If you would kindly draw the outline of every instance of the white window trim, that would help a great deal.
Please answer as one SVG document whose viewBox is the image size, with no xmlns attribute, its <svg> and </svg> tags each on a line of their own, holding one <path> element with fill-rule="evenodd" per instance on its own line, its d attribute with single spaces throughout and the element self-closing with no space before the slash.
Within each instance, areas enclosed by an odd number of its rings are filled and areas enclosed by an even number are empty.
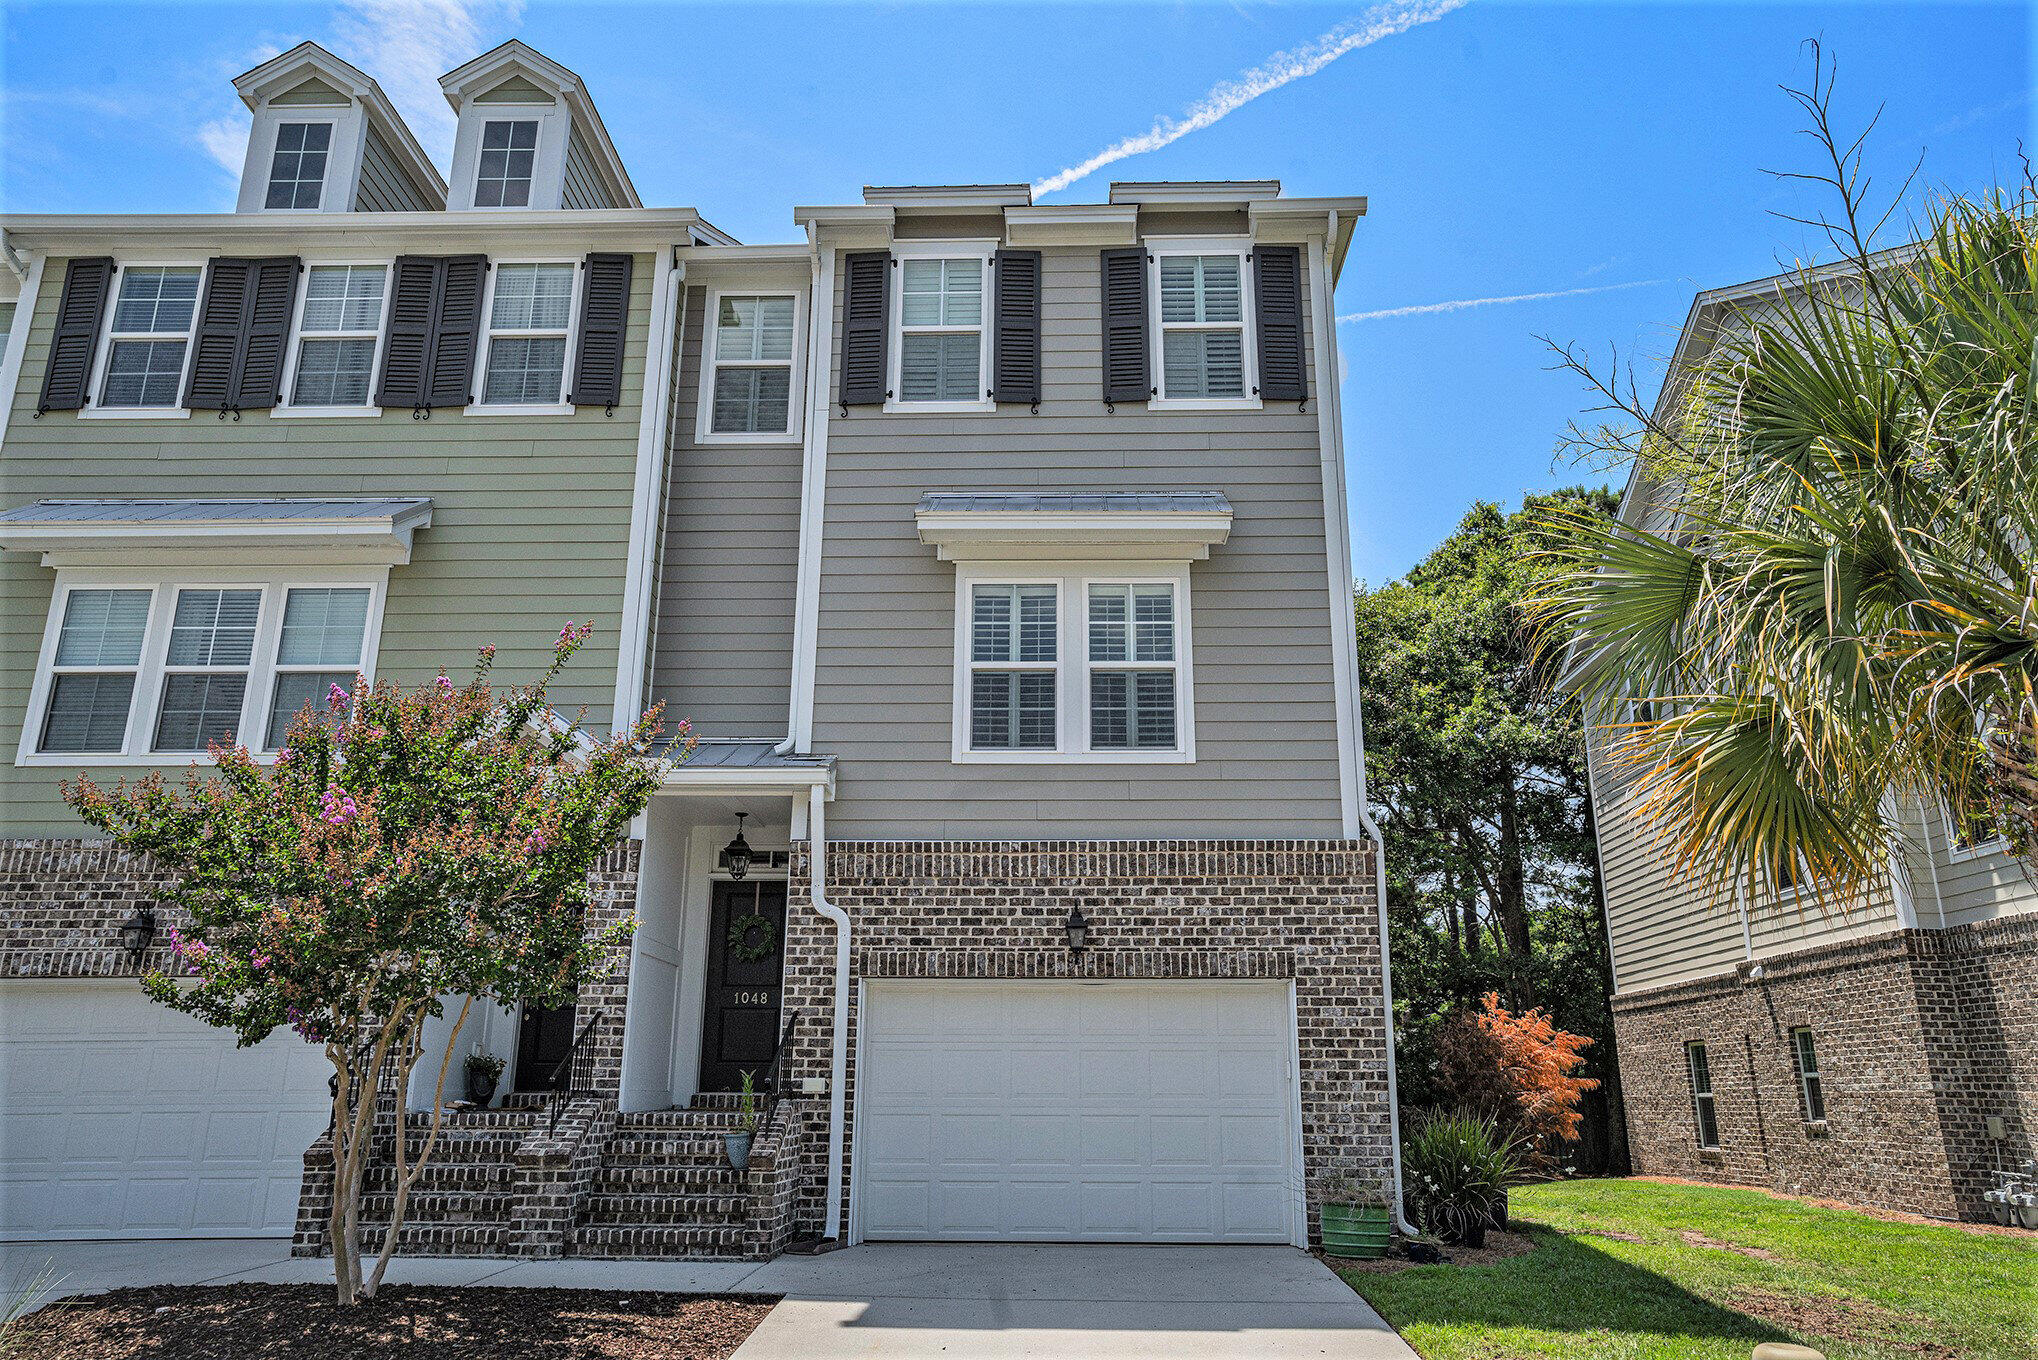
<svg viewBox="0 0 2038 1360">
<path fill-rule="evenodd" d="M 267 145 L 267 155 L 262 166 L 259 209 L 264 212 L 301 214 L 340 211 L 329 206 L 331 196 L 335 187 L 335 167 L 343 136 L 339 109 L 326 116 L 308 112 L 302 115 L 294 115 L 284 110 L 289 106 L 271 106 L 277 109 L 276 121 L 271 125 Z M 267 195 L 272 182 L 274 160 L 282 127 L 288 124 L 322 124 L 330 128 L 324 175 L 320 182 L 319 205 L 311 208 L 273 208 L 267 206 Z M 301 106 L 310 109 L 320 106 Z"/>
<path fill-rule="evenodd" d="M 1822 1125 L 1827 1123 L 1823 1083 L 1823 1067 L 1815 1067 L 1808 1072 L 1804 1060 L 1804 1047 L 1800 1036 L 1808 1038 L 1811 1044 L 1814 1062 L 1818 1062 L 1816 1034 L 1812 1026 L 1793 1026 L 1789 1031 L 1793 1064 L 1797 1072 L 1804 1123 L 1808 1125 Z M 1817 1082 L 1819 1093 L 1819 1113 L 1814 1116 L 1811 1089 L 1813 1082 Z"/>
<path fill-rule="evenodd" d="M 1716 1090 L 1712 1078 L 1709 1045 L 1703 1040 L 1687 1040 L 1683 1046 L 1687 1064 L 1687 1080 L 1693 1105 L 1695 1142 L 1700 1150 L 1716 1152 L 1721 1150 Z M 1697 1080 L 1697 1064 L 1694 1059 L 1697 1053 L 1704 1053 L 1706 1061 L 1706 1084 L 1702 1093 Z M 1705 1128 L 1706 1120 L 1702 1111 L 1706 1108 L 1702 1101 L 1710 1103 L 1713 1142 L 1705 1142 Z"/>
<path fill-rule="evenodd" d="M 148 573 L 129 568 L 71 568 L 58 571 L 15 763 L 19 767 L 166 767 L 206 760 L 206 753 L 151 750 L 166 671 L 165 664 L 177 592 L 183 589 L 259 589 L 262 595 L 241 718 L 235 736 L 263 763 L 274 758 L 264 744 L 286 593 L 291 588 L 365 588 L 371 591 L 359 670 L 373 682 L 386 597 L 387 569 L 262 569 L 244 576 L 215 569 Z M 81 589 L 133 589 L 153 592 L 121 751 L 117 752 L 41 752 L 36 750 L 53 681 L 55 653 L 71 591 Z M 177 671 L 234 670 L 241 668 L 178 667 Z M 117 667 L 81 667 L 85 670 L 121 670 Z"/>
<path fill-rule="evenodd" d="M 498 330 L 492 323 L 496 286 L 504 265 L 572 265 L 573 269 L 565 331 L 566 344 L 562 366 L 558 400 L 551 403 L 491 403 L 479 400 L 463 408 L 468 416 L 547 416 L 572 415 L 577 408 L 568 400 L 578 351 L 582 294 L 586 285 L 584 261 L 577 257 L 532 257 L 491 260 L 482 302 L 482 343 L 478 348 L 475 381 L 477 393 L 485 394 L 491 353 L 497 338 L 543 338 L 559 334 L 554 329 L 505 328 Z"/>
<path fill-rule="evenodd" d="M 1149 359 L 1155 392 L 1146 405 L 1153 410 L 1258 410 L 1264 406 L 1258 393 L 1257 316 L 1251 264 L 1252 240 L 1238 237 L 1176 237 L 1155 236 L 1144 239 L 1147 256 Z M 1232 254 L 1239 258 L 1241 293 L 1242 374 L 1244 394 L 1238 397 L 1171 397 L 1167 394 L 1164 358 L 1165 323 L 1162 318 L 1160 262 L 1164 256 Z M 1220 327 L 1198 323 L 1175 323 L 1173 329 L 1216 329 Z"/>
<path fill-rule="evenodd" d="M 2006 837 L 1999 833 L 1986 840 L 1966 846 L 1960 844 L 1952 810 L 1943 799 L 1938 801 L 1938 810 L 1946 840 L 1947 858 L 1950 863 L 1964 863 L 2005 854 L 2010 846 Z"/>
<path fill-rule="evenodd" d="M 566 144 L 570 136 L 570 120 L 555 102 L 532 104 L 470 104 L 472 116 L 463 118 L 456 137 L 453 184 L 459 210 L 505 213 L 559 208 L 562 195 Z M 481 207 L 476 204 L 481 153 L 488 122 L 535 122 L 537 126 L 529 199 L 526 205 Z"/>
<path fill-rule="evenodd" d="M 958 565 L 955 597 L 954 678 L 952 688 L 951 761 L 958 764 L 1109 764 L 1162 765 L 1195 763 L 1193 669 L 1189 571 L 1187 562 L 1156 564 L 985 562 Z M 1175 590 L 1177 749 L 1091 748 L 1089 726 L 1088 591 L 1091 584 L 1169 584 Z M 970 746 L 971 632 L 973 586 L 980 585 L 1053 585 L 1057 590 L 1056 745 L 1051 749 L 974 749 Z"/>
<path fill-rule="evenodd" d="M 886 280 L 889 291 L 887 350 L 887 396 L 883 410 L 887 413 L 922 414 L 964 414 L 996 411 L 998 405 L 990 398 L 995 289 L 993 259 L 999 243 L 993 240 L 895 242 L 892 247 L 891 277 Z M 900 396 L 904 334 L 904 264 L 905 260 L 979 259 L 982 263 L 983 289 L 978 327 L 979 343 L 978 388 L 985 396 L 964 401 L 906 401 Z M 969 327 L 943 326 L 914 328 L 918 331 L 965 332 Z"/>
<path fill-rule="evenodd" d="M 82 419 L 189 419 L 192 412 L 182 405 L 193 359 L 196 328 L 205 297 L 207 261 L 197 258 L 119 260 L 110 284 L 87 392 L 87 405 L 76 413 Z M 171 332 L 117 332 L 113 329 L 123 280 L 128 270 L 157 268 L 196 268 L 199 273 L 199 288 L 193 304 L 192 320 L 183 337 L 185 344 L 183 363 L 179 373 L 176 403 L 167 407 L 109 407 L 101 404 L 103 386 L 115 339 L 173 339 Z"/>
<path fill-rule="evenodd" d="M 389 259 L 306 259 L 303 263 L 294 315 L 285 353 L 281 387 L 284 399 L 270 413 L 273 418 L 353 418 L 381 416 L 382 408 L 373 401 L 387 338 L 389 308 L 393 290 L 392 265 Z M 302 342 L 306 337 L 304 322 L 311 271 L 319 267 L 382 267 L 384 274 L 382 305 L 373 333 L 374 347 L 370 370 L 370 402 L 359 406 L 295 405 L 293 401 Z M 311 338 L 360 338 L 361 332 L 311 332 Z"/>
<path fill-rule="evenodd" d="M 804 438 L 804 378 L 806 303 L 804 292 L 786 288 L 760 288 L 716 287 L 708 290 L 703 322 L 695 443 L 700 445 L 783 444 L 799 442 Z M 717 352 L 719 302 L 726 297 L 767 298 L 790 298 L 793 302 L 793 341 L 789 369 L 788 428 L 782 432 L 714 432 L 712 404 L 716 370 L 721 361 Z M 776 361 L 730 360 L 732 364 L 742 367 L 773 367 Z"/>
</svg>

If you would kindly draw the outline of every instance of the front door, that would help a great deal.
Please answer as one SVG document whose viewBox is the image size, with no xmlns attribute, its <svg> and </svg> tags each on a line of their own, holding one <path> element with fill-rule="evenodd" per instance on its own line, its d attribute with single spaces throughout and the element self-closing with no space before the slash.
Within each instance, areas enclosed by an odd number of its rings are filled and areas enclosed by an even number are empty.
<svg viewBox="0 0 2038 1360">
<path fill-rule="evenodd" d="M 526 1003 L 522 1008 L 513 1089 L 519 1092 L 534 1092 L 569 1087 L 571 1072 L 558 1070 L 572 1048 L 575 1006 L 541 1007 Z"/>
<path fill-rule="evenodd" d="M 786 885 L 784 881 L 716 881 L 713 888 L 703 1021 L 700 1090 L 711 1092 L 739 1090 L 746 1070 L 760 1084 L 777 1050 L 782 980 Z"/>
</svg>

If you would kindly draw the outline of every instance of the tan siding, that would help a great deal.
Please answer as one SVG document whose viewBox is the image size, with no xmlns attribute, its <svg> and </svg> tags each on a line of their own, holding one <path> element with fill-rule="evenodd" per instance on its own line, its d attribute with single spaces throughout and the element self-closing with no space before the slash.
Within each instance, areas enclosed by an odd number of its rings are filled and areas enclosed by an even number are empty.
<svg viewBox="0 0 2038 1360">
<path fill-rule="evenodd" d="M 840 755 L 840 783 L 830 831 L 857 839 L 1304 837 L 1341 835 L 1332 664 L 1316 414 L 1285 403 L 1260 411 L 1151 412 L 1127 405 L 1108 415 L 1100 398 L 1098 254 L 1093 248 L 1053 248 L 1044 255 L 1043 399 L 1038 416 L 1011 405 L 993 414 L 887 415 L 872 407 L 831 414 L 825 547 L 818 627 L 815 750 Z M 1189 765 L 951 763 L 955 568 L 918 542 L 912 509 L 924 491 L 963 490 L 1210 489 L 1228 494 L 1236 514 L 1231 540 L 1190 569 L 1197 762 Z"/>
<path fill-rule="evenodd" d="M 95 421 L 55 412 L 33 420 L 59 286 L 41 292 L 11 413 L 1 504 L 64 496 L 426 495 L 434 499 L 434 525 L 416 536 L 412 562 L 391 572 L 377 673 L 405 683 L 428 681 L 440 666 L 462 675 L 481 644 L 498 643 L 497 677 L 508 682 L 531 678 L 548 660 L 552 638 L 565 620 L 594 620 L 598 631 L 556 692 L 564 712 L 586 705 L 592 723 L 607 723 L 613 698 L 623 562 L 628 538 L 653 257 L 637 259 L 622 403 L 611 420 L 595 407 L 564 418 L 481 418 L 443 409 L 424 422 L 394 410 L 377 419 L 275 420 L 256 410 L 232 423 L 199 415 L 187 420 Z M 32 553 L 8 552 L 0 566 L 0 747 L 10 752 L 19 736 L 54 577 Z M 80 831 L 58 798 L 61 768 L 15 768 L 7 755 L 0 779 L 0 824 L 8 835 L 65 835 Z M 52 259 L 47 277 L 61 281 L 64 261 Z"/>
<path fill-rule="evenodd" d="M 360 178 L 354 211 L 427 211 L 434 206 L 402 172 L 390 148 L 378 132 L 371 125 L 366 132 Z"/>
<path fill-rule="evenodd" d="M 1949 927 L 1975 924 L 2006 916 L 2038 910 L 2038 886 L 2027 869 L 1999 841 L 1966 851 L 1953 847 L 1943 815 L 1935 807 L 1918 819 L 1923 827 L 1921 877 L 1928 881 L 1919 894 L 1919 914 L 1925 923 Z"/>
<path fill-rule="evenodd" d="M 577 124 L 570 127 L 565 157 L 561 207 L 571 209 L 600 209 L 618 206 L 604 187 L 593 158 Z"/>
</svg>

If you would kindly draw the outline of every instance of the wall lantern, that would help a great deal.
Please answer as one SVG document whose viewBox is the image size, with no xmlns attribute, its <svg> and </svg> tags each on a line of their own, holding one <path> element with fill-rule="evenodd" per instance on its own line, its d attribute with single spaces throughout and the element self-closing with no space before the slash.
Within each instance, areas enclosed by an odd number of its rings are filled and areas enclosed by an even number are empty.
<svg viewBox="0 0 2038 1360">
<path fill-rule="evenodd" d="M 131 958 L 138 963 L 153 943 L 158 928 L 153 907 L 144 905 L 119 927 L 119 935 L 122 946 Z"/>
<path fill-rule="evenodd" d="M 738 812 L 738 828 L 736 836 L 720 852 L 719 861 L 720 867 L 729 874 L 732 879 L 742 880 L 746 875 L 754 855 L 743 834 L 743 822 L 747 814 Z"/>
<path fill-rule="evenodd" d="M 1088 924 L 1078 904 L 1071 909 L 1065 923 L 1065 928 L 1071 953 L 1079 958 L 1085 948 Z"/>
</svg>

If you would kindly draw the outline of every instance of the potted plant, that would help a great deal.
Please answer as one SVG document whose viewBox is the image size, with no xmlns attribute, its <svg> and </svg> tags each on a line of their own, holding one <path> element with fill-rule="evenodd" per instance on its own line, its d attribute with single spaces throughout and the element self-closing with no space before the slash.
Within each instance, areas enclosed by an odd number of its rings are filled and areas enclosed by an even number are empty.
<svg viewBox="0 0 2038 1360">
<path fill-rule="evenodd" d="M 724 1134 L 725 1151 L 731 1167 L 738 1172 L 746 1170 L 759 1119 L 753 1074 L 744 1070 L 741 1074 L 741 1092 L 738 1107 L 736 1131 Z"/>
<path fill-rule="evenodd" d="M 480 1052 L 470 1052 L 465 1059 L 465 1088 L 470 1101 L 486 1107 L 492 1099 L 505 1065 L 504 1060 L 496 1055 Z"/>
<path fill-rule="evenodd" d="M 1391 1225 L 1387 1197 L 1377 1189 L 1346 1174 L 1327 1183 L 1320 1209 L 1321 1230 L 1324 1254 L 1344 1259 L 1373 1259 L 1384 1255 L 1391 1239 Z"/>
</svg>

